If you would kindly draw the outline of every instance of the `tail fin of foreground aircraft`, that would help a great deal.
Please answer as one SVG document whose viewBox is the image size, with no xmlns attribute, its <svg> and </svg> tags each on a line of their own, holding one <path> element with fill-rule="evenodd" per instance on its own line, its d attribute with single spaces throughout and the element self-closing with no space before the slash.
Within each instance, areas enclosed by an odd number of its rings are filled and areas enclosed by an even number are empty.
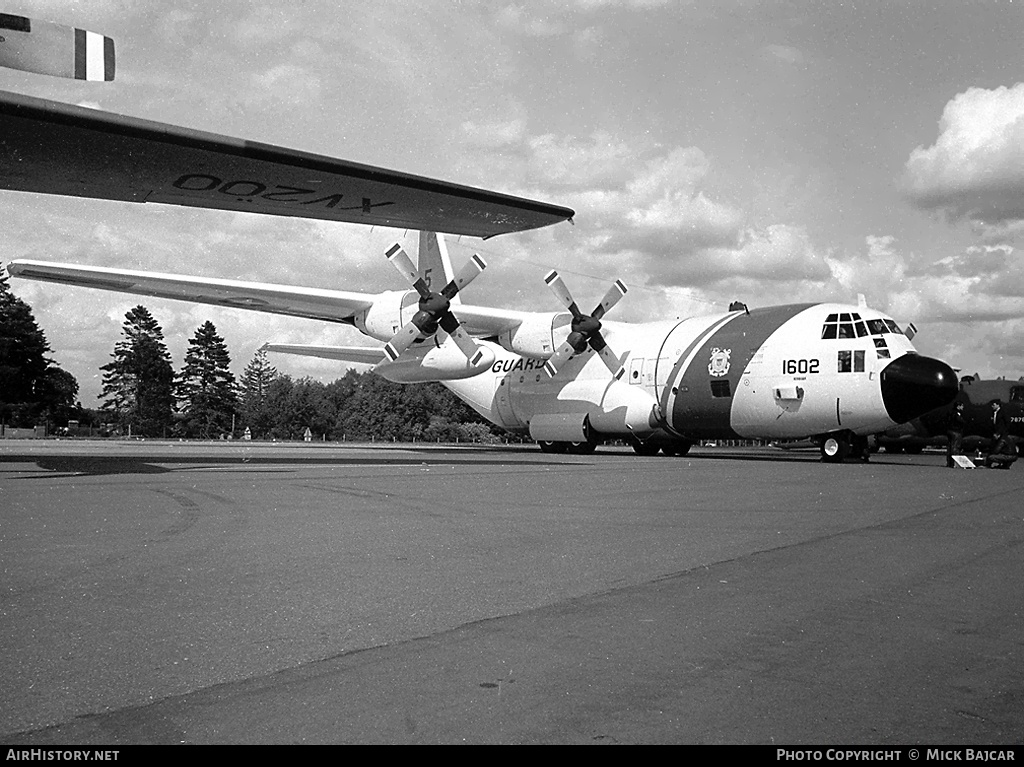
<svg viewBox="0 0 1024 767">
<path fill-rule="evenodd" d="M 423 278 L 430 290 L 439 290 L 454 278 L 454 274 L 443 235 L 434 232 L 420 231 L 418 249 L 418 266 L 419 276 Z M 451 300 L 452 305 L 462 302 L 457 293 Z"/>
<path fill-rule="evenodd" d="M 96 33 L 0 12 L 0 66 L 29 72 L 73 79 L 96 81 L 113 81 L 115 72 L 114 42 L 111 38 Z"/>
</svg>

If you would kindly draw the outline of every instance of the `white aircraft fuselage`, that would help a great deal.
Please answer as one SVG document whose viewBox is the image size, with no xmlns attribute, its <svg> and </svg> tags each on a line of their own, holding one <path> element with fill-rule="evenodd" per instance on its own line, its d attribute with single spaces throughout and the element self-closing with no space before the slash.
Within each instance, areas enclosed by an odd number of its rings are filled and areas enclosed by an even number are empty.
<svg viewBox="0 0 1024 767">
<path fill-rule="evenodd" d="M 870 435 L 949 401 L 956 393 L 956 374 L 943 362 L 918 355 L 911 342 L 891 318 L 863 306 L 823 303 L 784 305 L 676 320 L 634 324 L 605 321 L 602 331 L 610 347 L 624 351 L 622 378 L 615 380 L 596 353 L 589 349 L 573 357 L 553 378 L 545 374 L 543 359 L 520 355 L 495 342 L 479 341 L 488 353 L 485 371 L 443 384 L 490 421 L 508 430 L 526 433 L 542 443 L 576 444 L 628 437 L 641 442 L 688 444 L 701 439 L 791 439 Z M 377 371 L 389 378 L 387 368 Z M 453 349 L 451 359 L 461 359 Z"/>
</svg>

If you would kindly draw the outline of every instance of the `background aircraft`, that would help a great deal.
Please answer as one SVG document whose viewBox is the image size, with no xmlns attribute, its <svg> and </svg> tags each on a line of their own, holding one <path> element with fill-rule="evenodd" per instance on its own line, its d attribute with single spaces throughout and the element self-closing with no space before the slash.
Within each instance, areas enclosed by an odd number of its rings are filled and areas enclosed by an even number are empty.
<svg viewBox="0 0 1024 767">
<path fill-rule="evenodd" d="M 956 400 L 965 402 L 965 424 L 964 443 L 967 450 L 984 449 L 990 445 L 993 436 L 992 411 L 989 403 L 994 399 L 1001 400 L 1009 425 L 1010 435 L 1016 438 L 1018 454 L 1024 457 L 1024 378 L 1016 380 L 1002 378 L 983 380 L 978 374 L 962 378 Z M 875 437 L 876 444 L 888 452 L 905 452 L 916 453 L 930 445 L 945 445 L 947 416 L 954 405 L 949 404 L 903 424 L 890 428 Z"/>
<path fill-rule="evenodd" d="M 957 390 L 955 374 L 945 363 L 917 354 L 909 338 L 891 318 L 858 304 L 821 303 L 733 309 L 726 313 L 661 322 L 618 323 L 604 319 L 627 291 L 617 280 L 589 315 L 582 311 L 558 273 L 550 272 L 544 281 L 564 309 L 551 312 L 529 312 L 463 304 L 460 293 L 486 266 L 477 256 L 453 272 L 443 241 L 433 231 L 484 237 L 541 227 L 573 217 L 569 208 L 312 154 L 0 92 L 0 187 L 11 190 L 137 202 L 150 202 L 418 229 L 422 232 L 418 266 L 396 244 L 386 256 L 414 288 L 373 294 L 19 260 L 8 265 L 12 276 L 344 323 L 385 344 L 383 348 L 271 345 L 269 349 L 375 364 L 374 371 L 396 382 L 441 381 L 495 424 L 529 433 L 546 450 L 587 452 L 608 439 L 630 439 L 638 453 L 684 454 L 695 440 L 714 438 L 811 438 L 820 444 L 824 461 L 841 461 L 850 453 L 867 456 L 867 436 L 914 418 L 952 400 Z M 8 55 L 2 63 L 16 67 L 22 59 Z"/>
</svg>

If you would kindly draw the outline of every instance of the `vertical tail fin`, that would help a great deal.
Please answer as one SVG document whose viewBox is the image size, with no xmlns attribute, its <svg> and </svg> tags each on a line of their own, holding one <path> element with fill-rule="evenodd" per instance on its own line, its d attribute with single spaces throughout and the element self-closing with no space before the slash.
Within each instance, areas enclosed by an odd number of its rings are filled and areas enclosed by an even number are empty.
<svg viewBox="0 0 1024 767">
<path fill-rule="evenodd" d="M 424 279 L 429 289 L 433 291 L 439 291 L 454 278 L 454 274 L 444 238 L 442 234 L 426 231 L 419 232 L 418 258 L 419 276 Z M 460 302 L 460 297 L 456 294 L 450 302 L 455 304 Z"/>
</svg>

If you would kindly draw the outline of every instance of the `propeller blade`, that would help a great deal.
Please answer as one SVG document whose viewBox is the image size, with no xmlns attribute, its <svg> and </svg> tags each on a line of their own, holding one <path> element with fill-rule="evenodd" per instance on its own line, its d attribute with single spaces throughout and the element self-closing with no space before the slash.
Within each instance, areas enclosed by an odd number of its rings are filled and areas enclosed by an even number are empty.
<svg viewBox="0 0 1024 767">
<path fill-rule="evenodd" d="M 392 339 L 384 346 L 384 351 L 388 358 L 393 362 L 413 343 L 420 334 L 420 328 L 414 321 L 410 321 L 398 331 Z"/>
<path fill-rule="evenodd" d="M 613 376 L 614 380 L 619 380 L 623 376 L 625 371 L 624 367 L 609 346 L 604 341 L 601 337 L 602 346 L 599 350 L 594 344 L 594 339 L 591 339 L 591 345 L 600 355 L 606 366 Z"/>
<path fill-rule="evenodd" d="M 571 294 L 556 270 L 552 270 L 545 276 L 544 281 L 563 305 L 573 314 L 574 319 L 582 315 Z"/>
<path fill-rule="evenodd" d="M 10 14 L 1 13 L 0 21 L 0 66 L 35 73 L 80 80 L 99 81 L 113 81 L 115 73 L 114 41 L 110 38 L 93 32 Z"/>
<path fill-rule="evenodd" d="M 614 307 L 625 294 L 627 292 L 627 288 L 620 280 L 616 280 L 615 282 L 598 305 L 593 314 L 594 319 L 600 320 L 610 309 Z"/>
<path fill-rule="evenodd" d="M 544 364 L 544 369 L 550 377 L 554 377 L 560 367 L 571 358 L 576 352 L 571 343 L 566 340 Z"/>
<path fill-rule="evenodd" d="M 406 252 L 396 243 L 386 254 L 387 258 L 417 291 L 422 298 L 426 299 L 431 294 L 425 282 L 420 276 L 416 267 Z"/>
<path fill-rule="evenodd" d="M 485 261 L 477 254 L 473 254 L 468 262 L 459 272 L 452 281 L 447 284 L 442 290 L 441 293 L 446 299 L 451 300 L 460 291 L 473 281 L 477 276 L 483 272 L 487 265 Z"/>
<path fill-rule="evenodd" d="M 476 344 L 474 340 L 460 325 L 454 315 L 449 312 L 446 316 L 442 318 L 441 326 L 449 335 L 466 357 L 472 365 L 476 365 L 480 360 L 484 353 L 481 347 Z M 456 322 L 450 331 L 446 325 L 449 317 Z"/>
<path fill-rule="evenodd" d="M 389 260 L 407 280 L 410 283 L 415 282 L 419 277 L 418 271 L 409 256 L 397 242 L 387 251 L 386 256 Z"/>
</svg>

